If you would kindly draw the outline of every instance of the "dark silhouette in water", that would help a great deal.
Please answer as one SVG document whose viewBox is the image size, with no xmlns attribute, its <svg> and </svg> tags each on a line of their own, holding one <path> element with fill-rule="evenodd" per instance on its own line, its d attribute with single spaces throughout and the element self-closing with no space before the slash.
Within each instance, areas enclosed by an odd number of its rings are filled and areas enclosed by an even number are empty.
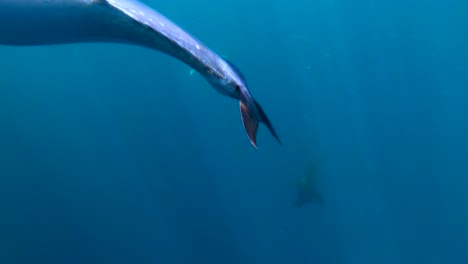
<svg viewBox="0 0 468 264">
<path fill-rule="evenodd" d="M 316 172 L 310 164 L 304 174 L 298 179 L 297 186 L 297 199 L 294 203 L 294 205 L 300 208 L 304 205 L 312 202 L 316 202 L 321 205 L 325 204 L 321 196 L 316 189 L 316 183 L 314 180 L 314 175 L 316 175 Z"/>
</svg>

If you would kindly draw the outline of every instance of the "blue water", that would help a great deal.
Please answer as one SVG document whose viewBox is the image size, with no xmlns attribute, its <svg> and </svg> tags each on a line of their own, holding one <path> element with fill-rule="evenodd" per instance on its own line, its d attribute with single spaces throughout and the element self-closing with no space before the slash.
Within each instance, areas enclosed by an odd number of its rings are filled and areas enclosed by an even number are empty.
<svg viewBox="0 0 468 264">
<path fill-rule="evenodd" d="M 263 125 L 259 130 L 257 151 L 250 145 L 242 126 L 237 102 L 220 95 L 198 74 L 190 74 L 190 68 L 164 54 L 136 47 L 112 44 L 86 44 L 45 47 L 0 47 L 0 263 L 198 263 L 202 264 L 235 263 L 451 263 L 468 263 L 468 67 L 467 2 L 460 0 L 436 1 L 385 1 L 353 0 L 281 1 L 147 0 L 148 4 L 167 16 L 239 67 L 246 76 L 251 92 L 264 108 L 284 144 L 280 147 Z M 297 194 L 296 182 L 308 166 L 316 168 L 316 187 L 322 195 L 324 206 L 312 203 L 300 208 L 292 206 Z"/>
</svg>

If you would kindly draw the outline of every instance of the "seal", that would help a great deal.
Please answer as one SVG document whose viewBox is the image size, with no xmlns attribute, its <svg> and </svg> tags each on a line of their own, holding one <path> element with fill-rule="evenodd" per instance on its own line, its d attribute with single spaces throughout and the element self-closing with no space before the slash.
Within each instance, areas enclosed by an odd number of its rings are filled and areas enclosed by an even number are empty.
<svg viewBox="0 0 468 264">
<path fill-rule="evenodd" d="M 249 92 L 245 78 L 235 66 L 211 50 L 200 41 L 164 16 L 143 3 L 136 0 L 0 0 L 0 45 L 31 46 L 99 42 L 119 43 L 135 45 L 160 51 L 181 61 L 200 73 L 219 93 L 239 101 L 242 123 L 252 145 L 257 148 L 256 137 L 259 123 L 264 123 L 276 140 L 282 144 L 271 123 L 262 108 Z"/>
</svg>

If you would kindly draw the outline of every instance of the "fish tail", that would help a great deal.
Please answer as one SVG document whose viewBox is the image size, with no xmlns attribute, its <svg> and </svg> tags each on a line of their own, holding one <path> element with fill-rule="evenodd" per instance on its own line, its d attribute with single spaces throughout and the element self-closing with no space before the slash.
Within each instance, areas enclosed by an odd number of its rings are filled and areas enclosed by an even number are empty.
<svg viewBox="0 0 468 264">
<path fill-rule="evenodd" d="M 259 123 L 264 123 L 269 130 L 273 137 L 278 141 L 280 145 L 282 144 L 277 134 L 270 121 L 265 113 L 262 108 L 255 99 L 253 99 L 247 91 L 240 91 L 240 108 L 242 121 L 246 132 L 249 139 L 252 145 L 257 149 L 256 136 L 257 132 Z"/>
</svg>

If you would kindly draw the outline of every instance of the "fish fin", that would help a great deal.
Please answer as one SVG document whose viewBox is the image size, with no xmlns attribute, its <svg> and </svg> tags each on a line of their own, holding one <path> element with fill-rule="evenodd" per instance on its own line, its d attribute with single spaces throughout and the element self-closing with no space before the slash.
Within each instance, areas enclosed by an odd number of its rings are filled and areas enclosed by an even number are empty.
<svg viewBox="0 0 468 264">
<path fill-rule="evenodd" d="M 260 116 L 261 122 L 262 122 L 266 125 L 270 132 L 280 145 L 282 145 L 282 143 L 280 139 L 267 116 L 260 105 L 259 105 L 257 101 L 254 100 L 256 106 L 259 114 Z"/>
<path fill-rule="evenodd" d="M 281 144 L 282 144 L 277 134 L 268 118 L 263 110 L 259 104 L 246 92 L 240 92 L 240 108 L 242 121 L 246 132 L 251 143 L 257 149 L 256 136 L 258 128 L 258 124 L 261 122 L 265 124 L 275 139 Z"/>
<path fill-rule="evenodd" d="M 256 141 L 256 136 L 258 128 L 258 120 L 252 116 L 252 113 L 244 102 L 240 101 L 240 104 L 241 116 L 244 127 L 248 137 L 252 145 L 256 148 L 257 148 Z"/>
</svg>

